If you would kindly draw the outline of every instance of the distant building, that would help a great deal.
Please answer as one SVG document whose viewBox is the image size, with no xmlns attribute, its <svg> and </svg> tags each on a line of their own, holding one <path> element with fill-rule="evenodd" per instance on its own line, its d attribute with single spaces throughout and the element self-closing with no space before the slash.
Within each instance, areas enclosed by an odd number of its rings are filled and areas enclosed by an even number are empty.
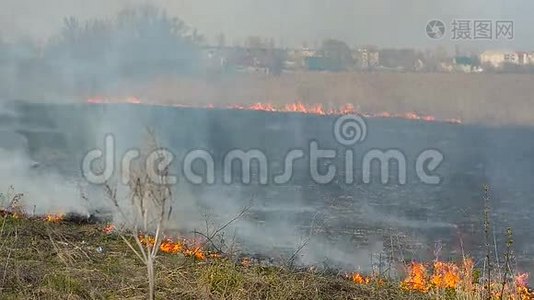
<svg viewBox="0 0 534 300">
<path fill-rule="evenodd" d="M 323 50 L 314 51 L 314 55 L 304 57 L 304 64 L 306 69 L 310 71 L 324 71 L 337 72 L 352 68 L 352 64 L 347 63 L 342 60 L 346 57 L 335 55 L 339 53 L 335 53 L 333 54 Z M 348 59 L 352 60 L 352 57 L 349 51 L 349 55 Z"/>
<path fill-rule="evenodd" d="M 483 52 L 480 56 L 480 63 L 483 65 L 487 65 L 491 66 L 495 68 L 500 68 L 507 64 L 520 64 L 520 55 L 512 50 L 505 50 L 501 51 L 497 50 L 488 50 Z M 524 61 L 524 57 L 522 57 L 521 61 Z"/>
<path fill-rule="evenodd" d="M 204 63 L 209 70 L 224 69 L 226 70 L 231 68 L 238 71 L 255 72 L 260 72 L 272 74 L 280 74 L 284 67 L 284 63 L 286 59 L 286 51 L 282 49 L 270 48 L 255 48 L 233 47 L 205 47 L 203 50 Z"/>
<path fill-rule="evenodd" d="M 379 51 L 375 49 L 369 48 L 361 48 L 353 52 L 353 60 L 358 63 L 358 68 L 365 70 L 373 69 L 379 66 L 380 62 L 380 58 Z"/>
<path fill-rule="evenodd" d="M 294 70 L 299 69 L 303 69 L 307 68 L 306 59 L 310 57 L 319 56 L 318 51 L 313 49 L 307 48 L 301 48 L 299 49 L 294 49 L 288 50 L 287 54 L 287 58 L 284 64 L 289 69 Z"/>
<path fill-rule="evenodd" d="M 454 64 L 453 65 L 453 70 L 459 72 L 463 72 L 467 73 L 475 71 L 479 70 L 478 69 L 476 65 L 475 59 L 473 57 L 465 56 L 455 56 L 453 60 Z"/>
<path fill-rule="evenodd" d="M 398 70 L 407 71 L 413 71 L 422 69 L 424 66 L 423 62 L 417 53 L 414 49 L 381 49 L 379 52 L 380 66 L 386 69 Z"/>
<path fill-rule="evenodd" d="M 226 54 L 224 51 L 225 49 L 221 47 L 222 48 L 216 47 L 204 47 L 202 50 L 202 59 L 207 68 L 212 69 L 224 68 L 227 62 L 226 59 Z"/>
<path fill-rule="evenodd" d="M 303 48 L 299 50 L 301 57 L 311 57 L 317 55 L 317 53 L 318 51 L 313 49 L 307 48 Z"/>
<path fill-rule="evenodd" d="M 330 63 L 329 59 L 328 59 L 323 56 L 317 55 L 315 56 L 305 57 L 304 60 L 306 69 L 312 71 L 329 71 L 331 70 Z"/>
<path fill-rule="evenodd" d="M 447 62 L 440 62 L 438 66 L 438 71 L 443 72 L 450 72 L 454 71 L 455 68 L 453 63 Z"/>
<path fill-rule="evenodd" d="M 520 51 L 518 53 L 517 51 L 518 60 L 518 64 L 523 65 L 527 65 L 531 63 L 530 60 L 530 55 L 528 52 Z"/>
</svg>

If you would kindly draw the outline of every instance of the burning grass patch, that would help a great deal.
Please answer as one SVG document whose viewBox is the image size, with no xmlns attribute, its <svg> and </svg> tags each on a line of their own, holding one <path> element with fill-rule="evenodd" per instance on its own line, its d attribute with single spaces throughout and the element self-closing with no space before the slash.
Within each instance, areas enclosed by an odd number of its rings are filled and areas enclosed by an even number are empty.
<svg viewBox="0 0 534 300">
<path fill-rule="evenodd" d="M 0 255 L 0 291 L 4 299 L 76 299 L 129 298 L 144 299 L 147 292 L 145 267 L 130 250 L 118 235 L 102 233 L 104 226 L 95 224 L 51 223 L 40 218 L 28 219 L 5 216 L 0 221 L 4 224 L 1 232 Z M 381 285 L 358 285 L 342 277 L 309 271 L 296 271 L 279 267 L 245 266 L 226 258 L 200 260 L 181 254 L 164 253 L 157 259 L 158 269 L 156 276 L 158 299 L 429 299 L 426 295 L 404 290 L 394 283 L 385 283 Z"/>
<path fill-rule="evenodd" d="M 157 266 L 154 279 L 157 287 L 155 295 L 159 299 L 447 299 L 486 300 L 499 299 L 525 300 L 534 299 L 534 293 L 527 286 L 528 274 L 515 274 L 509 271 L 484 281 L 471 259 L 465 259 L 460 263 L 436 261 L 429 263 L 413 263 L 406 266 L 406 275 L 399 280 L 357 273 L 344 276 L 331 272 L 321 272 L 314 269 L 298 269 L 270 264 L 266 266 L 253 258 L 235 257 L 216 252 L 210 252 L 205 243 L 198 241 L 163 237 L 159 246 L 160 254 L 154 262 Z M 62 299 L 145 298 L 148 291 L 147 285 L 146 266 L 128 245 L 136 238 L 142 246 L 153 247 L 157 240 L 150 235 L 125 234 L 113 226 L 78 218 L 73 219 L 68 215 L 29 216 L 16 209 L 0 211 L 0 293 L 3 299 Z"/>
</svg>

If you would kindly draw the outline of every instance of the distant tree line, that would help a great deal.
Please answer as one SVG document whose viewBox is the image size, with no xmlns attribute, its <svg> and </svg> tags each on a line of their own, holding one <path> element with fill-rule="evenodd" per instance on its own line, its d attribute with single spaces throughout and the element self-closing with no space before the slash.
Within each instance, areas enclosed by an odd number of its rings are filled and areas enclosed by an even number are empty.
<svg viewBox="0 0 534 300">
<path fill-rule="evenodd" d="M 20 90 L 40 92 L 44 87 L 62 94 L 64 90 L 78 94 L 89 94 L 103 90 L 110 89 L 124 81 L 143 81 L 161 76 L 207 76 L 213 78 L 238 70 L 265 72 L 274 76 L 280 75 L 284 70 L 304 70 L 337 72 L 358 70 L 365 71 L 379 70 L 436 72 L 452 69 L 458 65 L 481 66 L 477 55 L 451 57 L 444 48 L 422 51 L 411 49 L 380 49 L 371 46 L 352 50 L 345 42 L 334 39 L 327 39 L 313 49 L 285 49 L 276 46 L 274 40 L 255 36 L 247 37 L 241 45 L 227 46 L 226 37 L 222 34 L 216 36 L 215 46 L 209 48 L 201 35 L 178 18 L 168 16 L 165 11 L 150 5 L 121 10 L 116 16 L 110 19 L 96 19 L 85 21 L 72 17 L 65 18 L 61 30 L 44 45 L 37 45 L 30 41 L 11 43 L 0 42 L 0 96 L 18 95 Z M 482 66 L 484 71 L 524 73 L 534 73 L 534 67 L 506 64 L 501 68 Z"/>
<path fill-rule="evenodd" d="M 19 44 L 9 45 L 0 43 L 0 77 L 11 77 L 28 82 L 32 80 L 46 84 L 68 85 L 85 91 L 112 84 L 120 79 L 142 79 L 157 75 L 173 74 L 180 75 L 191 75 L 198 71 L 200 56 L 200 45 L 202 38 L 194 29 L 190 28 L 179 18 L 170 17 L 162 10 L 148 5 L 135 8 L 122 10 L 112 19 L 96 19 L 83 22 L 73 17 L 65 18 L 63 28 L 43 47 Z"/>
</svg>

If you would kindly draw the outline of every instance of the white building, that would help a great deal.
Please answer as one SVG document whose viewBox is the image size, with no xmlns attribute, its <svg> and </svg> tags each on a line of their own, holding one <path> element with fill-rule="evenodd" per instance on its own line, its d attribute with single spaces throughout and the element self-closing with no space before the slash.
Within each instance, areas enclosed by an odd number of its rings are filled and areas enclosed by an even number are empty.
<svg viewBox="0 0 534 300">
<path fill-rule="evenodd" d="M 520 64 L 524 61 L 523 57 L 520 57 L 520 53 L 510 50 L 488 50 L 483 52 L 480 56 L 480 63 L 483 65 L 490 65 L 496 68 L 502 67 L 505 63 L 516 64 Z"/>
<path fill-rule="evenodd" d="M 377 50 L 366 48 L 361 48 L 355 51 L 352 51 L 352 55 L 353 59 L 359 63 L 359 68 L 364 69 L 371 69 L 377 67 L 379 64 L 379 53 Z"/>
</svg>

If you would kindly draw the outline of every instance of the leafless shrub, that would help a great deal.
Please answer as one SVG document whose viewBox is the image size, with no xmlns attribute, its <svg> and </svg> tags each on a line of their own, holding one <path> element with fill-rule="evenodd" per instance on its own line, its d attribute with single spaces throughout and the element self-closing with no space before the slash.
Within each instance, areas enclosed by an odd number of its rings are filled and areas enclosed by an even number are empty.
<svg viewBox="0 0 534 300">
<path fill-rule="evenodd" d="M 134 165 L 130 173 L 129 188 L 129 204 L 126 208 L 119 202 L 117 190 L 112 188 L 109 184 L 105 185 L 106 193 L 109 199 L 113 202 L 114 206 L 121 216 L 123 224 L 126 230 L 120 235 L 122 239 L 133 252 L 143 263 L 146 266 L 149 289 L 149 299 L 154 299 L 155 295 L 155 264 L 161 244 L 164 239 L 164 232 L 172 213 L 172 190 L 169 185 L 161 184 L 169 174 L 168 167 L 157 174 L 159 180 L 154 183 L 153 176 L 149 176 L 148 171 L 145 166 L 139 165 Z M 155 150 L 159 149 L 153 132 L 149 132 L 150 141 L 150 145 L 149 149 Z"/>
</svg>

